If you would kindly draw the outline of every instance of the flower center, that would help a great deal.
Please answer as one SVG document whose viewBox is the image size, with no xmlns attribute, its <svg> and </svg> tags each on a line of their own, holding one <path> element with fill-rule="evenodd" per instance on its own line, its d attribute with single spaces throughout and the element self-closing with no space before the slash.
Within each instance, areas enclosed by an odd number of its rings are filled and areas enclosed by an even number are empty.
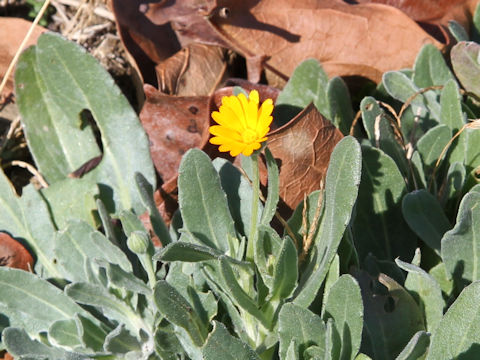
<svg viewBox="0 0 480 360">
<path fill-rule="evenodd" d="M 246 129 L 242 134 L 242 138 L 244 142 L 244 143 L 249 144 L 254 143 L 257 139 L 257 135 L 255 131 L 251 129 Z"/>
</svg>

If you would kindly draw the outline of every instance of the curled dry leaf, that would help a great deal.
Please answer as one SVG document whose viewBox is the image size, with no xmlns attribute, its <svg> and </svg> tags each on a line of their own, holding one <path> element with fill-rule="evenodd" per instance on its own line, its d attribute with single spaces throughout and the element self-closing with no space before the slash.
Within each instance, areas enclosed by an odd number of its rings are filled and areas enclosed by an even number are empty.
<svg viewBox="0 0 480 360">
<path fill-rule="evenodd" d="M 5 233 L 0 233 L 0 266 L 3 266 L 21 269 L 28 271 L 33 270 L 34 261 L 31 255 L 22 244 L 15 240 L 9 235 Z"/>
<path fill-rule="evenodd" d="M 304 195 L 320 188 L 320 182 L 325 177 L 329 162 L 330 156 L 335 146 L 343 137 L 340 131 L 329 121 L 320 114 L 312 103 L 288 123 L 269 134 L 268 147 L 277 161 L 280 173 L 279 178 L 280 196 L 289 208 L 294 209 L 303 200 Z"/>
<path fill-rule="evenodd" d="M 0 17 L 0 79 L 2 79 L 8 68 L 20 45 L 28 31 L 32 23 L 26 20 L 18 18 Z M 35 44 L 40 34 L 47 30 L 40 26 L 36 26 L 26 46 L 28 46 Z M 2 94 L 6 96 L 13 91 L 13 72 L 8 80 Z"/>
<path fill-rule="evenodd" d="M 144 89 L 146 96 L 146 100 L 140 115 L 140 120 L 148 135 L 150 142 L 150 149 L 155 168 L 165 183 L 176 177 L 181 158 L 188 149 L 196 147 L 201 148 L 207 143 L 208 139 L 209 116 L 208 111 L 208 96 L 186 97 L 176 97 L 163 94 L 150 85 L 145 85 Z"/>
<path fill-rule="evenodd" d="M 180 96 L 211 95 L 227 75 L 227 51 L 217 46 L 212 46 L 200 44 L 191 44 L 174 55 L 156 66 L 156 70 L 159 90 L 167 94 L 171 94 Z"/>
<path fill-rule="evenodd" d="M 156 85 L 155 65 L 159 63 L 178 52 L 181 48 L 180 44 L 174 31 L 170 23 L 166 22 L 158 25 L 151 22 L 141 10 L 146 8 L 149 1 L 143 0 L 112 0 L 110 5 L 115 16 L 118 32 L 128 52 L 134 59 L 139 71 L 142 76 L 145 83 Z"/>
<path fill-rule="evenodd" d="M 144 8 L 145 14 L 153 23 L 158 25 L 168 23 L 170 23 L 183 47 L 195 42 L 201 42 L 205 44 L 226 47 L 228 46 L 224 39 L 215 32 L 209 25 L 205 18 L 215 7 L 215 2 L 210 0 L 177 0 L 173 1 L 160 1 L 156 3 L 148 5 L 148 8 Z"/>
<path fill-rule="evenodd" d="M 316 1 L 310 0 L 294 1 L 284 0 L 250 0 L 246 1 L 224 0 L 216 0 L 217 7 L 210 13 L 208 18 L 213 28 L 228 42 L 229 46 L 247 59 L 247 66 L 257 68 L 249 71 L 249 75 L 257 73 L 261 70 L 259 58 L 268 59 L 264 64 L 267 70 L 267 78 L 272 85 L 280 84 L 278 73 L 284 78 L 288 77 L 302 60 L 313 57 L 319 60 L 324 68 L 330 76 L 359 75 L 377 81 L 381 80 L 381 75 L 388 70 L 408 67 L 412 65 L 419 50 L 425 43 L 431 43 L 440 48 L 442 44 L 429 35 L 414 21 L 401 11 L 393 7 L 376 4 L 349 5 L 340 0 L 330 0 Z M 226 10 L 221 9 L 228 9 L 228 16 L 224 15 Z"/>
</svg>

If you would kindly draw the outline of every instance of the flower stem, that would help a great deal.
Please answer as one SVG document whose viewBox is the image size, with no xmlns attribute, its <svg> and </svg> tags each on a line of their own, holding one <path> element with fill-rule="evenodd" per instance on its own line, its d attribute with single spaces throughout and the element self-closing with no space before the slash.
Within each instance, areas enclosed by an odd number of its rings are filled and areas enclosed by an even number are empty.
<svg viewBox="0 0 480 360">
<path fill-rule="evenodd" d="M 256 236 L 258 216 L 258 212 L 260 189 L 259 172 L 258 153 L 254 152 L 251 156 L 253 175 L 252 183 L 253 189 L 252 208 L 251 213 L 250 230 L 248 238 L 246 258 L 248 262 L 249 261 L 254 262 L 254 248 L 256 240 Z"/>
</svg>

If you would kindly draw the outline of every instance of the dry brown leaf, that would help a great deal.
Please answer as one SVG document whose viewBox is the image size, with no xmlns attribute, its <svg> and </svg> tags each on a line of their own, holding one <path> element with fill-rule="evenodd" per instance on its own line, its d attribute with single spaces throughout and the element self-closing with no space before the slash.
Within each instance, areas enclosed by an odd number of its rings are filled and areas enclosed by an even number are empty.
<svg viewBox="0 0 480 360">
<path fill-rule="evenodd" d="M 142 0 L 112 0 L 110 5 L 115 16 L 118 32 L 128 52 L 134 59 L 140 74 L 142 75 L 144 83 L 156 85 L 156 81 L 155 66 L 179 51 L 181 47 L 176 35 L 169 22 L 157 25 L 152 23 L 141 10 L 142 8 L 146 9 L 148 1 Z"/>
<path fill-rule="evenodd" d="M 265 67 L 270 71 L 266 73 L 270 84 L 280 84 L 272 75 L 271 71 L 282 74 L 284 78 L 288 77 L 302 60 L 313 57 L 317 58 L 330 76 L 360 75 L 378 82 L 385 71 L 411 66 L 420 48 L 427 43 L 431 43 L 440 48 L 442 44 L 427 33 L 403 12 L 395 8 L 379 4 L 368 4 L 350 5 L 338 0 L 325 0 L 321 1 L 307 0 L 300 1 L 278 0 L 249 0 L 245 1 L 223 0 L 216 0 L 217 6 L 208 17 L 212 25 L 224 38 L 231 48 L 246 57 L 250 75 L 260 72 L 259 60 L 268 58 Z M 227 8 L 228 16 L 224 16 Z"/>
<path fill-rule="evenodd" d="M 144 89 L 146 96 L 146 100 L 140 115 L 140 120 L 148 135 L 150 142 L 150 149 L 155 168 L 165 183 L 177 177 L 177 170 L 182 156 L 188 149 L 196 147 L 202 148 L 208 140 L 208 130 L 209 124 L 208 103 L 209 97 L 204 96 L 192 97 L 178 97 L 166 95 L 149 85 L 145 85 Z"/>
<path fill-rule="evenodd" d="M 280 196 L 289 208 L 294 209 L 303 200 L 304 195 L 320 188 L 320 183 L 326 174 L 331 153 L 336 145 L 343 137 L 340 131 L 329 121 L 320 114 L 312 103 L 291 121 L 269 134 L 268 147 L 277 161 L 280 171 L 279 180 Z"/>
<path fill-rule="evenodd" d="M 31 271 L 33 268 L 34 261 L 31 255 L 22 244 L 15 240 L 9 235 L 5 233 L 0 233 L 0 266 L 4 266 L 9 267 L 16 268 L 28 271 Z"/>
<path fill-rule="evenodd" d="M 0 79 L 3 79 L 6 72 L 20 45 L 28 31 L 32 23 L 26 20 L 18 18 L 0 17 Z M 36 26 L 26 46 L 29 46 L 35 44 L 38 38 L 46 29 L 40 26 Z M 2 93 L 6 96 L 13 91 L 14 87 L 13 80 L 13 74 L 11 74 Z"/>
<path fill-rule="evenodd" d="M 4 352 L 6 353 L 2 356 L 1 354 L 3 353 L 1 352 L 0 351 L 0 356 L 1 356 L 3 357 L 0 357 L 0 360 L 14 360 L 14 357 L 7 352 Z"/>
<path fill-rule="evenodd" d="M 227 47 L 227 43 L 211 28 L 204 17 L 213 10 L 215 5 L 214 1 L 210 0 L 179 0 L 167 1 L 163 0 L 153 4 L 149 4 L 145 11 L 146 16 L 155 24 L 159 25 L 169 23 L 175 31 L 182 46 L 185 47 L 194 42 L 201 42 L 205 44 L 219 46 Z"/>
<path fill-rule="evenodd" d="M 212 46 L 200 44 L 191 44 L 163 62 L 156 66 L 158 85 L 159 90 L 167 94 L 182 96 L 211 95 L 222 81 L 227 77 L 227 57 L 226 50 L 217 46 Z"/>
<path fill-rule="evenodd" d="M 461 21 L 463 25 L 469 25 L 462 22 L 466 19 L 467 18 L 461 16 L 461 13 L 468 13 L 472 14 L 478 0 L 395 0 L 356 0 L 357 3 L 375 3 L 382 4 L 398 8 L 408 15 L 411 18 L 415 21 L 433 23 L 442 23 L 446 25 L 446 21 L 451 20 Z"/>
</svg>

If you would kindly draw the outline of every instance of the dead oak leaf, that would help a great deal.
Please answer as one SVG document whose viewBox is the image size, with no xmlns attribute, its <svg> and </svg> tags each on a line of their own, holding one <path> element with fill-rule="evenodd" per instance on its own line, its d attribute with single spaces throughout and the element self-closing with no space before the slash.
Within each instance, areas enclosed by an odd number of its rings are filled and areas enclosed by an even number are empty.
<svg viewBox="0 0 480 360">
<path fill-rule="evenodd" d="M 34 261 L 32 256 L 22 244 L 14 239 L 9 235 L 5 233 L 0 233 L 0 266 L 3 266 L 21 269 L 27 271 L 31 271 L 33 268 Z"/>
<path fill-rule="evenodd" d="M 330 156 L 335 146 L 343 137 L 340 131 L 329 121 L 320 114 L 312 103 L 288 123 L 268 134 L 268 147 L 279 164 L 279 183 L 280 197 L 290 209 L 294 209 L 303 199 L 305 194 L 309 194 L 313 191 L 319 189 L 321 180 L 325 177 L 329 162 Z"/>
<path fill-rule="evenodd" d="M 400 9 L 412 19 L 419 22 L 438 23 L 442 23 L 446 25 L 448 20 L 466 20 L 461 16 L 460 12 L 473 14 L 473 10 L 478 2 L 478 0 L 404 0 L 356 0 L 355 2 L 364 4 L 367 3 L 374 3 L 388 5 Z"/>
<path fill-rule="evenodd" d="M 26 20 L 18 18 L 0 17 L 0 77 L 2 79 L 20 45 L 32 24 L 32 23 Z M 34 28 L 33 32 L 26 45 L 29 46 L 35 44 L 38 38 L 46 29 L 38 25 Z M 14 90 L 13 81 L 13 73 L 7 81 L 5 88 L 3 90 L 3 94 L 6 96 Z"/>
<path fill-rule="evenodd" d="M 180 50 L 181 46 L 173 29 L 170 23 L 155 24 L 150 21 L 141 10 L 148 7 L 146 0 L 111 0 L 111 8 L 115 18 L 118 32 L 123 43 L 128 53 L 132 56 L 145 83 L 156 85 L 155 65 L 170 57 Z"/>
<path fill-rule="evenodd" d="M 174 55 L 156 66 L 156 70 L 159 90 L 167 94 L 182 96 L 211 95 L 222 81 L 228 76 L 227 69 L 227 64 L 228 60 L 227 51 L 223 48 L 201 44 L 191 44 Z"/>
<path fill-rule="evenodd" d="M 145 85 L 144 89 L 146 96 L 146 100 L 140 114 L 140 120 L 149 138 L 151 155 L 157 172 L 165 182 L 169 182 L 172 178 L 176 178 L 181 158 L 188 149 L 196 147 L 201 149 L 208 140 L 208 129 L 209 125 L 208 104 L 209 97 L 205 96 L 187 97 L 178 97 L 166 95 L 149 85 Z"/>
<path fill-rule="evenodd" d="M 212 26 L 225 40 L 229 46 L 247 59 L 247 66 L 254 67 L 248 72 L 258 78 L 262 63 L 267 71 L 267 78 L 270 84 L 281 85 L 280 77 L 287 78 L 302 60 L 313 57 L 319 60 L 324 68 L 330 76 L 360 75 L 378 82 L 385 71 L 412 66 L 420 47 L 429 42 L 440 48 L 442 44 L 429 35 L 414 21 L 401 11 L 393 7 L 377 4 L 350 5 L 338 0 L 315 1 L 311 0 L 296 1 L 280 0 L 249 0 L 240 2 L 232 0 L 216 0 L 217 5 L 209 15 L 208 19 Z M 224 16 L 225 10 L 221 9 L 228 9 L 228 16 Z"/>
</svg>

